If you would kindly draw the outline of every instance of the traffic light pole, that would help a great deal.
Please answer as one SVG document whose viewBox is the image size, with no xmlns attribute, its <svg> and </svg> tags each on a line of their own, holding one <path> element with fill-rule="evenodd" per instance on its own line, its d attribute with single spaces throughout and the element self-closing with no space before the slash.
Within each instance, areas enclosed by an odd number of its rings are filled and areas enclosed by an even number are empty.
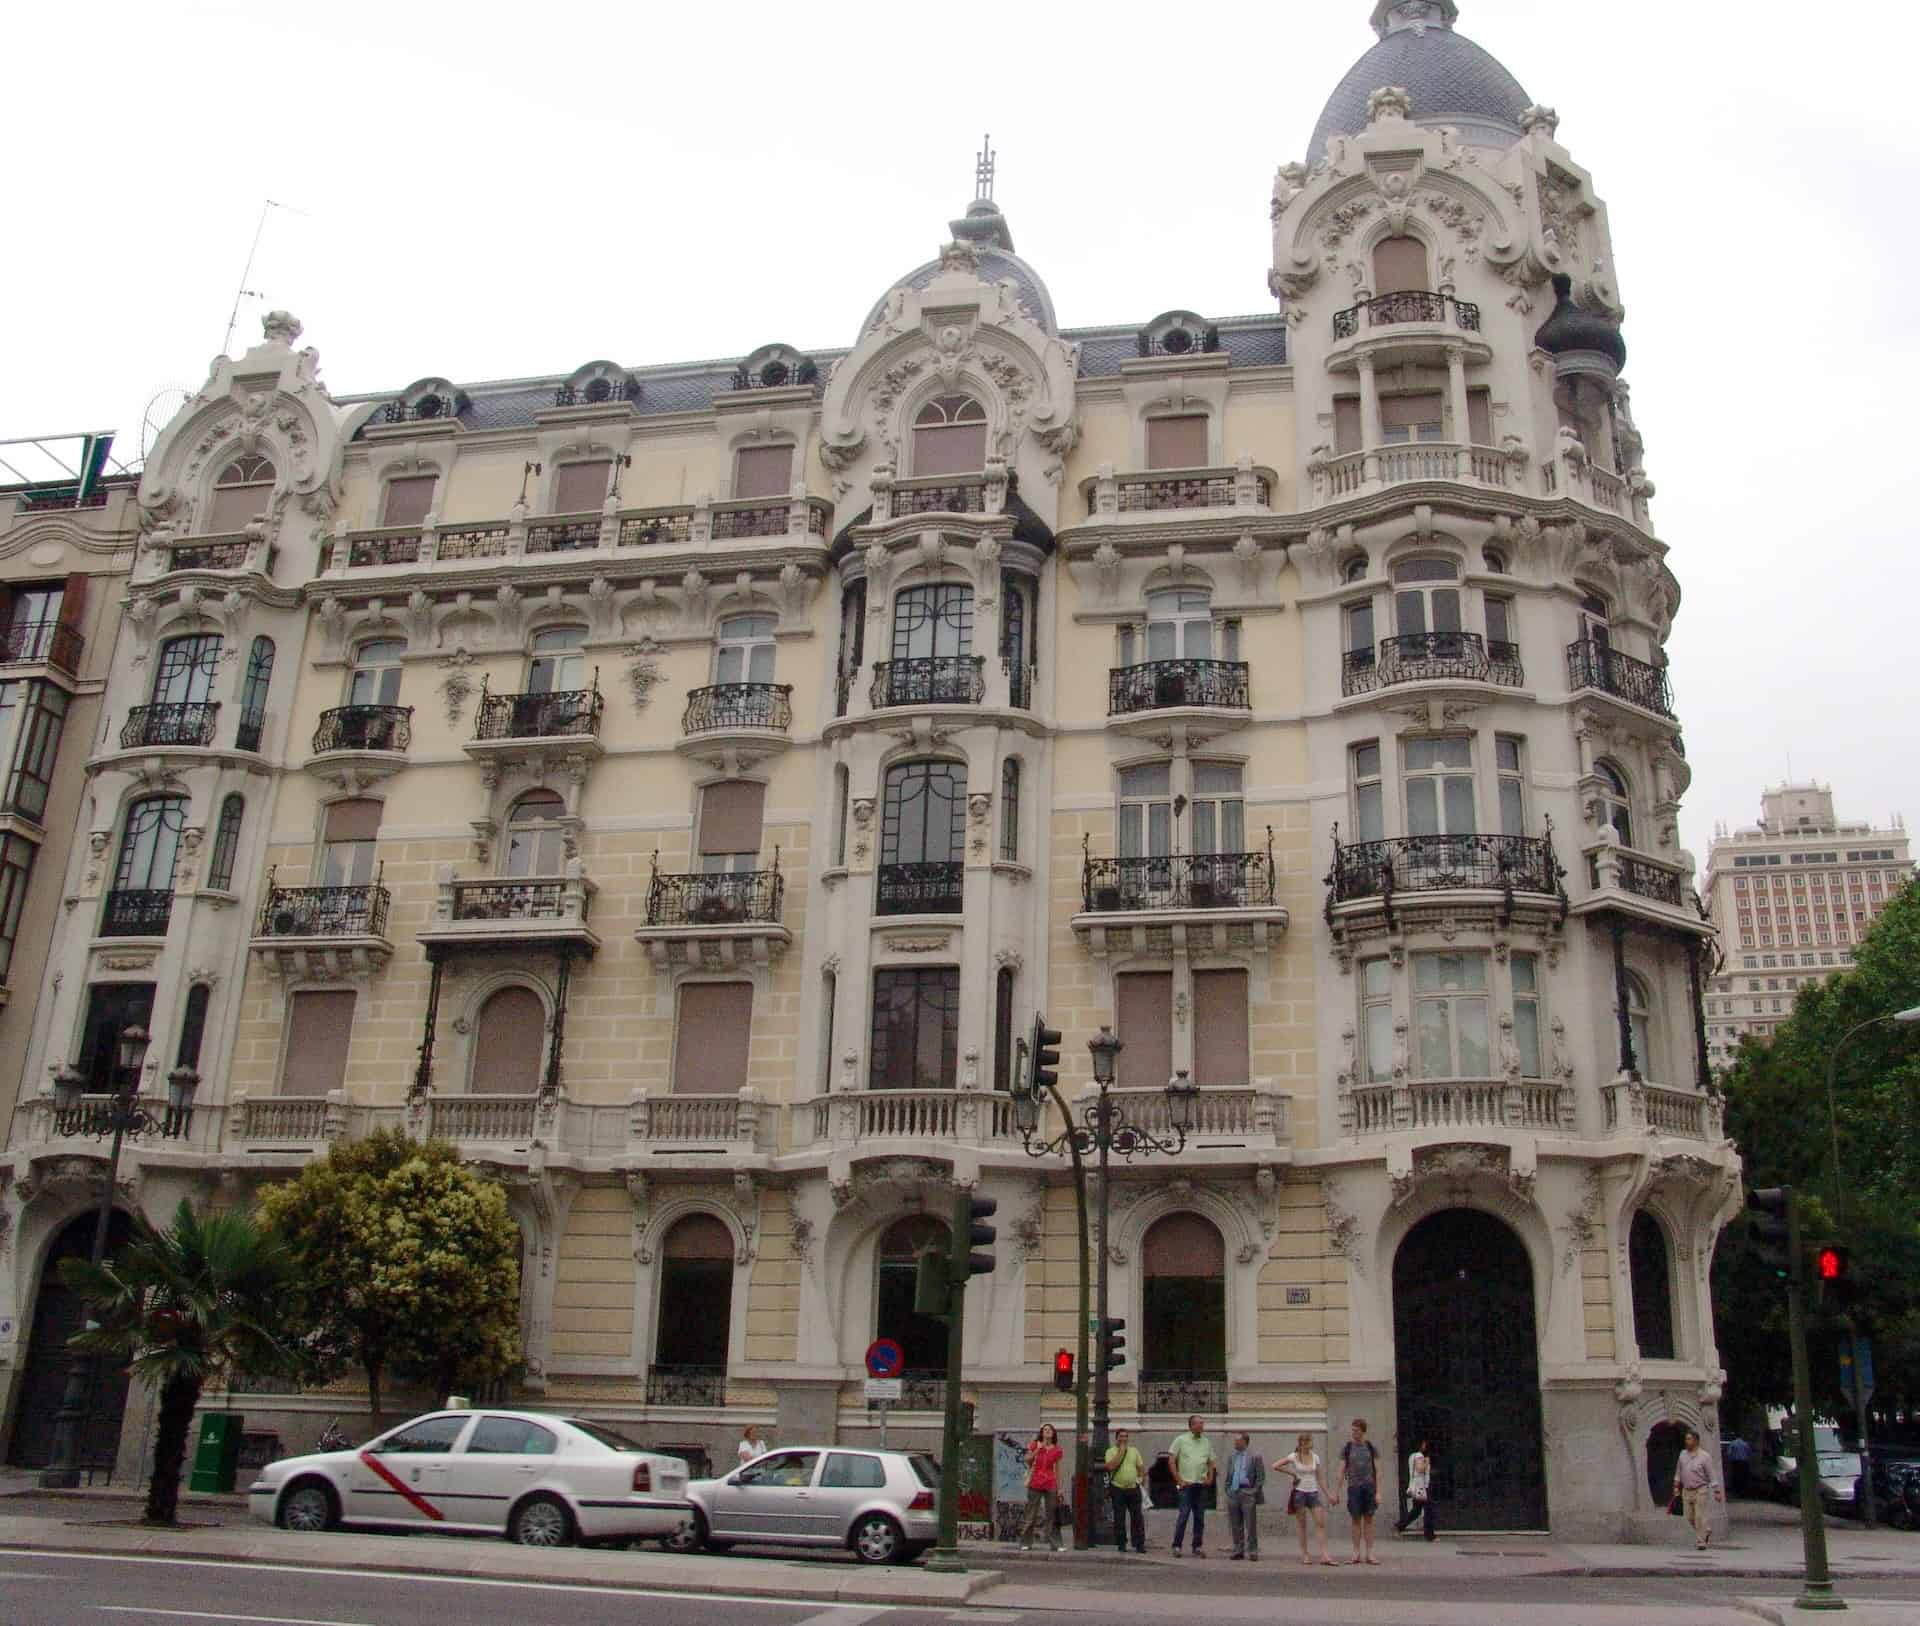
<svg viewBox="0 0 1920 1626">
<path fill-rule="evenodd" d="M 1110 1442 L 1110 1378 L 1108 1353 L 1109 1290 L 1110 1158 L 1111 1139 L 1107 1090 L 1099 1090 L 1100 1129 L 1097 1138 L 1099 1157 L 1099 1206 L 1096 1314 L 1101 1333 L 1096 1370 L 1093 1375 L 1093 1434 L 1088 1477 L 1088 1504 L 1087 1531 L 1089 1544 L 1098 1539 L 1103 1526 L 1102 1514 L 1110 1514 L 1106 1460 Z"/>
<path fill-rule="evenodd" d="M 957 1549 L 957 1536 L 962 1407 L 964 1315 L 968 1279 L 965 1242 L 972 1225 L 971 1193 L 965 1189 L 955 1194 L 947 1262 L 947 1372 L 936 1546 L 925 1567 L 933 1571 L 961 1572 L 966 1568 Z"/>
<path fill-rule="evenodd" d="M 1788 1295 L 1792 1363 L 1799 1439 L 1798 1478 L 1805 1572 L 1802 1592 L 1795 1600 L 1795 1608 L 1807 1610 L 1836 1610 L 1848 1607 L 1834 1590 L 1829 1567 L 1816 1447 L 1805 1301 L 1806 1268 L 1802 1247 L 1798 1196 L 1786 1187 L 1789 1258 Z"/>
</svg>

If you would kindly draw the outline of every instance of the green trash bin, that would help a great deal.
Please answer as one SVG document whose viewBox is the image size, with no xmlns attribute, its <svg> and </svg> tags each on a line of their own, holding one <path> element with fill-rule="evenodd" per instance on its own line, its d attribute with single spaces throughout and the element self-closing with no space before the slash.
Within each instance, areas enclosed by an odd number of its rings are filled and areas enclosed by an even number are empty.
<svg viewBox="0 0 1920 1626">
<path fill-rule="evenodd" d="M 229 1412 L 211 1412 L 202 1416 L 189 1482 L 190 1491 L 206 1493 L 231 1493 L 235 1489 L 244 1420 L 242 1415 Z"/>
</svg>

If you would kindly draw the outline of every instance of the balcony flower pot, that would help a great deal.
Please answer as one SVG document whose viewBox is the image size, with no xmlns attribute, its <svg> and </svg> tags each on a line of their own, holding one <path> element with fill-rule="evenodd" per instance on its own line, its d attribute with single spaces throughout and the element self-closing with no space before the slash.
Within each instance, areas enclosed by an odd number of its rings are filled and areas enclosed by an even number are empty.
<svg viewBox="0 0 1920 1626">
<path fill-rule="evenodd" d="M 1163 707 L 1184 706 L 1187 702 L 1187 680 L 1185 674 L 1161 674 L 1154 682 L 1155 705 Z"/>
<path fill-rule="evenodd" d="M 1117 886 L 1108 885 L 1095 888 L 1094 907 L 1097 912 L 1117 912 L 1122 906 L 1122 894 Z"/>
</svg>

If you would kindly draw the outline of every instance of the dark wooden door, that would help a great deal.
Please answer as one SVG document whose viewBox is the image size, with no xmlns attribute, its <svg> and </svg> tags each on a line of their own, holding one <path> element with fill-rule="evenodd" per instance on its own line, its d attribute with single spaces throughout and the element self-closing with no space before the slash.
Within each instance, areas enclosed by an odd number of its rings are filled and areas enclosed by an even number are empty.
<svg viewBox="0 0 1920 1626">
<path fill-rule="evenodd" d="M 72 1358 L 66 1341 L 82 1327 L 84 1305 L 60 1280 L 59 1263 L 66 1258 L 88 1258 L 97 1217 L 91 1212 L 70 1221 L 50 1248 L 35 1298 L 32 1324 L 7 1457 L 10 1466 L 40 1468 L 51 1460 L 55 1420 L 61 1405 Z M 114 1462 L 128 1394 L 128 1378 L 124 1365 L 110 1359 L 94 1361 L 92 1394 L 80 1442 L 81 1463 L 109 1470 Z M 126 1215 L 115 1210 L 109 1232 L 108 1255 L 126 1242 L 131 1227 Z"/>
</svg>

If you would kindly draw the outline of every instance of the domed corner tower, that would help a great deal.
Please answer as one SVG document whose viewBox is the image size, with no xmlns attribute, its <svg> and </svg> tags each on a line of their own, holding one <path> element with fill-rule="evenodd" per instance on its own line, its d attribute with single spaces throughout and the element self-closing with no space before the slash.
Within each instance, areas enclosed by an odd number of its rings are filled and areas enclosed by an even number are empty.
<svg viewBox="0 0 1920 1626">
<path fill-rule="evenodd" d="M 1289 320 L 1302 468 L 1301 628 L 1315 856 L 1325 856 L 1324 952 L 1316 964 L 1321 1146 L 1329 1216 L 1349 1265 L 1354 1348 L 1393 1353 L 1391 1378 L 1329 1380 L 1330 1415 L 1394 1415 L 1402 1454 L 1423 1436 L 1452 1468 L 1454 1525 L 1618 1537 L 1660 1512 L 1654 1494 L 1681 1426 L 1717 1437 L 1718 1361 L 1704 1262 L 1739 1200 L 1739 1168 L 1709 1076 L 1701 990 L 1717 953 L 1676 828 L 1688 774 L 1663 648 L 1680 595 L 1657 536 L 1623 371 L 1626 356 L 1605 206 L 1557 136 L 1558 117 L 1457 29 L 1453 0 L 1382 0 L 1371 16 L 1378 39 L 1336 86 L 1315 127 L 1307 162 L 1282 165 L 1274 188 L 1272 286 Z M 1501 1341 L 1503 1385 L 1458 1385 L 1471 1363 L 1446 1358 L 1460 1339 Z"/>
</svg>

